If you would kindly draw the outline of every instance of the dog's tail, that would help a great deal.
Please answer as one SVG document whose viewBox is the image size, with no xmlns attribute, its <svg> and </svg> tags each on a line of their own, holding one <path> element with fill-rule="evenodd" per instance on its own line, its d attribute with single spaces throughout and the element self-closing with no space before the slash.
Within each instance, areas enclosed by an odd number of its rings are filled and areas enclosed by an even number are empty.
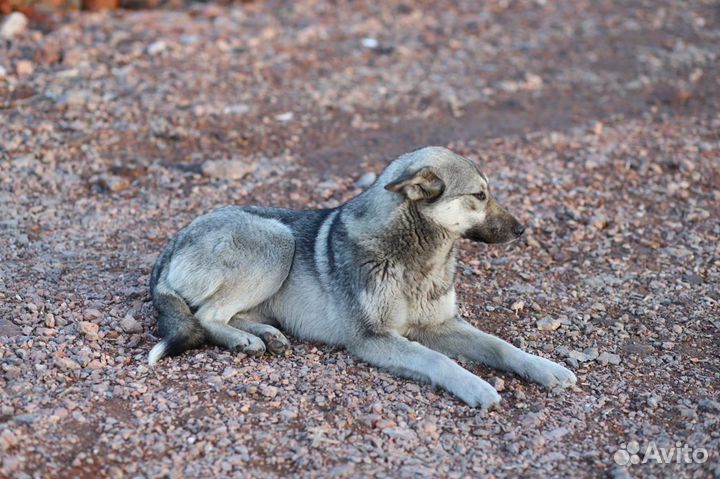
<svg viewBox="0 0 720 479">
<path fill-rule="evenodd" d="M 198 320 L 192 313 L 184 299 L 174 292 L 165 290 L 161 292 L 157 288 L 153 288 L 153 302 L 159 313 L 158 326 L 160 334 L 164 339 L 152 348 L 149 354 L 148 361 L 151 366 L 155 365 L 157 361 L 166 356 L 176 356 L 187 350 L 199 347 L 207 342 L 206 332 Z"/>
</svg>

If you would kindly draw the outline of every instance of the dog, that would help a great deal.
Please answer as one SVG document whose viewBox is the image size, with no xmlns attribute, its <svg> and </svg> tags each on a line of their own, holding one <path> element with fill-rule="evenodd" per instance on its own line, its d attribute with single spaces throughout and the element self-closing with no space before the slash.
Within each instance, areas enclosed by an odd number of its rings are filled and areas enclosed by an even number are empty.
<svg viewBox="0 0 720 479">
<path fill-rule="evenodd" d="M 471 161 L 442 147 L 426 147 L 403 155 L 391 162 L 369 189 L 337 208 L 305 211 L 249 206 L 226 206 L 198 218 L 182 229 L 157 260 L 150 281 L 153 303 L 159 314 L 158 327 L 162 340 L 150 350 L 149 364 L 208 343 L 252 355 L 284 352 L 290 344 L 279 328 L 298 338 L 343 347 L 359 359 L 400 376 L 428 382 L 445 389 L 470 406 L 486 409 L 497 407 L 501 399 L 495 388 L 451 359 L 459 357 L 518 374 L 547 388 L 568 387 L 577 382 L 574 373 L 557 363 L 523 351 L 501 339 L 478 330 L 457 315 L 455 284 L 457 242 L 462 238 L 487 243 L 503 243 L 518 239 L 525 228 L 493 198 L 488 179 Z"/>
</svg>

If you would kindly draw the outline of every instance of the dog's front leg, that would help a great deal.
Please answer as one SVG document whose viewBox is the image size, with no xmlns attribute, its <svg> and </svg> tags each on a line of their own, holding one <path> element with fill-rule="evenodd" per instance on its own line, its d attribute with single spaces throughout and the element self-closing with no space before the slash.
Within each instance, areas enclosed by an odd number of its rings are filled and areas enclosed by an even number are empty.
<svg viewBox="0 0 720 479">
<path fill-rule="evenodd" d="M 496 406 L 500 402 L 500 397 L 494 388 L 488 383 L 471 373 L 443 354 L 396 334 L 390 333 L 381 335 L 365 335 L 353 342 L 348 348 L 350 352 L 366 362 L 385 369 L 400 376 L 432 383 L 450 392 L 471 406 L 486 409 Z"/>
<path fill-rule="evenodd" d="M 501 339 L 481 331 L 471 325 L 461 318 L 456 317 L 441 324 L 414 330 L 408 336 L 431 348 L 453 357 L 464 357 L 469 360 L 482 363 L 494 368 L 510 371 L 540 384 L 547 388 L 568 387 L 576 383 L 576 377 L 570 370 L 556 363 L 541 357 L 527 353 Z"/>
</svg>

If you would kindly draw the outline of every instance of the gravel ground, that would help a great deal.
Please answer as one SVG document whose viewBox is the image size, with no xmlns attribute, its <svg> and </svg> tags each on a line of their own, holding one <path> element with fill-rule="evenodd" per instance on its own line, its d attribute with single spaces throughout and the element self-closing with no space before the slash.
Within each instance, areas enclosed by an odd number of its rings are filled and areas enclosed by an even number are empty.
<svg viewBox="0 0 720 479">
<path fill-rule="evenodd" d="M 537 1 L 337 3 L 304 1 L 195 6 L 186 10 L 72 14 L 31 25 L 0 46 L 0 477 L 359 477 L 720 477 L 720 292 L 720 114 L 720 9 L 715 1 Z M 170 236 L 195 216 L 226 203 L 258 203 L 300 208 L 337 205 L 356 194 L 396 154 L 427 144 L 442 144 L 481 163 L 501 200 L 530 227 L 524 241 L 508 247 L 462 244 L 458 290 L 462 313 L 473 323 L 530 351 L 569 364 L 579 377 L 576 390 L 551 394 L 509 375 L 466 364 L 501 390 L 502 408 L 483 416 L 442 391 L 391 376 L 352 359 L 344 350 L 294 341 L 286 356 L 251 358 L 208 347 L 161 363 L 154 371 L 146 366 L 147 351 L 157 340 L 147 285 L 151 264 Z M 630 441 L 667 447 L 680 443 L 709 451 L 705 463 L 615 465 L 613 454 Z"/>
</svg>

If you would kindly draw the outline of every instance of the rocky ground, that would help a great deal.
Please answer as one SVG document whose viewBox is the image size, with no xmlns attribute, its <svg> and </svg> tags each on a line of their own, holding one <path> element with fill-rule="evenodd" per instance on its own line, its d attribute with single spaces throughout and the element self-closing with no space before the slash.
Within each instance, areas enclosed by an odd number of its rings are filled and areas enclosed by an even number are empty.
<svg viewBox="0 0 720 479">
<path fill-rule="evenodd" d="M 305 1 L 193 6 L 187 9 L 56 16 L 28 26 L 0 42 L 0 477 L 393 477 L 720 477 L 720 292 L 720 114 L 720 8 L 713 0 L 412 2 L 331 2 Z M 462 244 L 458 290 L 462 312 L 471 322 L 530 351 L 569 364 L 579 377 L 576 390 L 552 394 L 510 375 L 467 364 L 472 371 L 495 382 L 503 398 L 502 408 L 483 416 L 442 391 L 394 377 L 351 358 L 344 350 L 294 341 L 286 356 L 250 358 L 207 347 L 147 368 L 147 352 L 158 341 L 147 286 L 151 264 L 170 236 L 195 216 L 226 203 L 258 203 L 300 208 L 334 206 L 360 192 L 394 155 L 428 144 L 442 144 L 479 162 L 503 202 L 530 227 L 523 242 L 507 247 Z M 615 465 L 614 454 L 630 441 L 706 449 L 710 457 L 703 463 Z"/>
</svg>

